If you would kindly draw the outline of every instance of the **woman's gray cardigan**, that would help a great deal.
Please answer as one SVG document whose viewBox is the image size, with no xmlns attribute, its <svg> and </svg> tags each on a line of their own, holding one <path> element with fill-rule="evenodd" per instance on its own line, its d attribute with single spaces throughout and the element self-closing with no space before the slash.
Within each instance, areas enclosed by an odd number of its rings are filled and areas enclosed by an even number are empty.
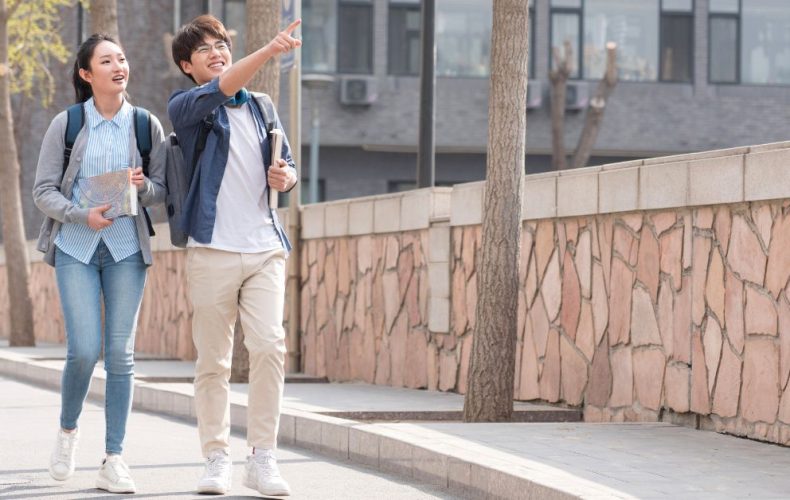
<svg viewBox="0 0 790 500">
<path fill-rule="evenodd" d="M 45 214 L 46 218 L 42 226 L 36 248 L 45 254 L 44 259 L 49 265 L 55 266 L 55 238 L 63 223 L 78 223 L 87 224 L 89 209 L 80 207 L 71 202 L 73 184 L 81 165 L 89 134 L 89 127 L 85 124 L 76 137 L 67 169 L 64 174 L 63 167 L 67 114 L 64 110 L 54 118 L 45 134 L 40 153 L 33 190 L 34 204 Z M 145 207 L 164 202 L 166 193 L 165 182 L 165 171 L 166 147 L 164 134 L 160 122 L 155 116 L 151 115 L 151 136 L 152 150 L 150 156 L 149 170 L 144 187 L 138 193 L 140 204 Z M 146 265 L 151 265 L 152 259 L 149 234 L 143 211 L 139 210 L 138 215 L 134 217 L 143 258 Z M 142 166 L 142 159 L 137 149 L 135 132 L 133 125 L 130 129 L 130 152 L 134 152 L 135 167 Z"/>
</svg>

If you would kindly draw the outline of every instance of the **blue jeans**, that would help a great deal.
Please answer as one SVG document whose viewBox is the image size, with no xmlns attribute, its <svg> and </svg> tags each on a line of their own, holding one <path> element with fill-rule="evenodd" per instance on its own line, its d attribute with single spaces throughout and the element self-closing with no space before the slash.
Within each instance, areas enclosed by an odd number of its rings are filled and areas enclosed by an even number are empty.
<svg viewBox="0 0 790 500">
<path fill-rule="evenodd" d="M 127 419 L 131 409 L 133 385 L 133 358 L 135 330 L 146 278 L 146 266 L 140 252 L 116 263 L 104 243 L 100 242 L 89 264 L 84 264 L 57 248 L 55 259 L 56 275 L 65 324 L 67 344 L 67 358 L 62 380 L 62 402 L 60 425 L 65 430 L 75 429 L 87 394 L 93 371 L 102 348 L 102 299 L 105 313 L 104 338 L 104 366 L 106 373 L 105 404 L 106 434 L 106 454 L 121 454 Z"/>
</svg>

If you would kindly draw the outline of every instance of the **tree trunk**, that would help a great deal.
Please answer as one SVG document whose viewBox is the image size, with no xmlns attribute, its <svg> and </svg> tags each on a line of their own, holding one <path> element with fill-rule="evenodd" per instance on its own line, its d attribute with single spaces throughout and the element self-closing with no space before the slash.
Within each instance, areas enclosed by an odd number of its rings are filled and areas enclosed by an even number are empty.
<svg viewBox="0 0 790 500">
<path fill-rule="evenodd" d="M 551 111 L 552 133 L 552 165 L 555 170 L 565 170 L 567 163 L 564 142 L 564 124 L 567 81 L 572 71 L 572 62 L 573 56 L 570 41 L 566 40 L 564 44 L 564 58 L 557 47 L 552 48 L 557 67 L 550 72 L 551 90 Z"/>
<path fill-rule="evenodd" d="M 8 62 L 8 14 L 5 0 L 0 0 L 0 176 L 3 180 L 0 184 L 0 216 L 2 216 L 2 232 L 5 254 L 5 268 L 7 279 L 10 319 L 10 332 L 6 332 L 11 346 L 34 346 L 35 342 L 32 301 L 30 291 L 30 266 L 26 241 L 20 191 L 20 168 L 14 137 L 10 95 L 10 74 Z"/>
<path fill-rule="evenodd" d="M 608 98 L 615 87 L 617 83 L 616 50 L 616 45 L 613 41 L 606 44 L 607 52 L 607 70 L 597 88 L 596 94 L 590 102 L 590 106 L 587 112 L 583 129 L 574 155 L 572 165 L 574 169 L 586 166 L 597 138 Z"/>
<path fill-rule="evenodd" d="M 248 54 L 263 46 L 275 37 L 280 30 L 280 0 L 246 0 L 246 10 L 247 18 L 245 46 Z M 259 69 L 247 85 L 248 90 L 264 92 L 268 94 L 276 106 L 279 95 L 279 59 L 274 59 L 266 63 L 263 68 Z M 240 322 L 237 321 L 234 336 L 233 358 L 231 372 L 231 382 L 238 383 L 247 383 L 249 375 L 249 354 L 243 342 L 244 337 Z"/>
<path fill-rule="evenodd" d="M 90 0 L 90 28 L 92 33 L 102 33 L 111 35 L 115 40 L 120 41 L 119 34 L 117 8 L 116 0 Z"/>
<path fill-rule="evenodd" d="M 275 37 L 280 30 L 281 16 L 281 0 L 246 0 L 247 19 L 246 30 L 246 52 L 250 53 L 266 44 Z M 253 77 L 247 85 L 249 90 L 268 93 L 276 105 L 279 101 L 280 66 L 278 57 L 266 63 Z"/>
<path fill-rule="evenodd" d="M 522 192 L 525 163 L 527 72 L 529 30 L 527 1 L 519 0 L 493 0 L 493 16 L 486 188 L 482 226 L 482 250 L 477 274 L 478 292 L 476 319 L 469 369 L 468 391 L 465 397 L 464 421 L 507 421 L 512 418 L 517 331 L 518 269 L 520 250 Z"/>
</svg>

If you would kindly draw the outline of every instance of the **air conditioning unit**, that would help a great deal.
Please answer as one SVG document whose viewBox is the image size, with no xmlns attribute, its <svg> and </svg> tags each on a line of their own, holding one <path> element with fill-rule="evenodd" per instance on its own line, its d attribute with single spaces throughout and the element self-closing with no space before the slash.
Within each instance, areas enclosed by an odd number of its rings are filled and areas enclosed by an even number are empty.
<svg viewBox="0 0 790 500">
<path fill-rule="evenodd" d="M 370 77 L 342 77 L 340 84 L 340 100 L 343 105 L 351 105 L 366 106 L 371 104 L 376 101 L 377 95 L 375 83 L 374 79 Z"/>
<path fill-rule="evenodd" d="M 571 111 L 579 111 L 587 108 L 589 101 L 589 94 L 587 82 L 568 82 L 566 89 L 566 102 L 565 109 Z"/>
<path fill-rule="evenodd" d="M 543 86 L 541 80 L 528 80 L 527 97 L 527 110 L 531 110 L 538 109 L 542 106 L 543 98 Z"/>
</svg>

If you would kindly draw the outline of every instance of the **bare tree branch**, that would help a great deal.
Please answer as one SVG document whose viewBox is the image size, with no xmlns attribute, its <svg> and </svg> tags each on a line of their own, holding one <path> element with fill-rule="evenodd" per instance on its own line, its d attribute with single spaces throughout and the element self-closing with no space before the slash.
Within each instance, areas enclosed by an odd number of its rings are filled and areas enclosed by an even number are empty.
<svg viewBox="0 0 790 500">
<path fill-rule="evenodd" d="M 599 83 L 595 96 L 591 99 L 585 122 L 572 162 L 572 167 L 577 168 L 585 166 L 592 152 L 600 127 L 608 98 L 618 82 L 617 73 L 616 56 L 617 48 L 615 42 L 608 42 L 606 46 L 607 54 L 607 66 L 604 76 Z"/>
<path fill-rule="evenodd" d="M 570 41 L 566 40 L 564 44 L 564 54 L 562 56 L 558 47 L 553 47 L 554 60 L 557 67 L 550 71 L 551 91 L 551 112 L 552 134 L 552 164 L 555 170 L 562 170 L 566 168 L 566 156 L 564 142 L 564 129 L 565 105 L 567 86 L 567 81 L 573 70 L 573 50 Z"/>
</svg>

